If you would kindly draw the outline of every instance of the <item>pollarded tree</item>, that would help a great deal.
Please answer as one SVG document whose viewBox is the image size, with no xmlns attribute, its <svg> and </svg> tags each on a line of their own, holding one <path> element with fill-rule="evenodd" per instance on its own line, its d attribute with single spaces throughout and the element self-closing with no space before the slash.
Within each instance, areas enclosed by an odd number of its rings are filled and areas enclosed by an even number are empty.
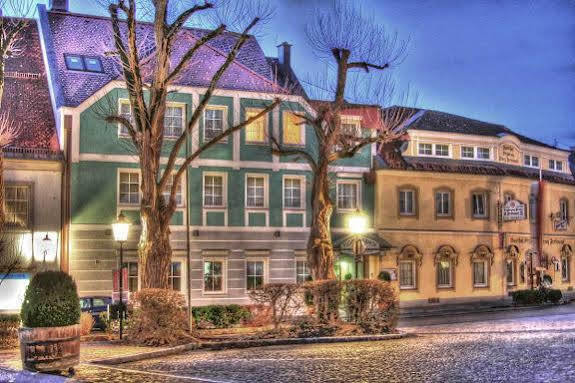
<svg viewBox="0 0 575 383">
<path fill-rule="evenodd" d="M 170 244 L 170 222 L 177 207 L 177 190 L 188 166 L 205 151 L 234 132 L 264 116 L 279 104 L 280 100 L 276 99 L 262 109 L 260 113 L 224 131 L 201 145 L 184 159 L 177 158 L 189 135 L 197 125 L 219 81 L 233 62 L 244 45 L 251 38 L 250 31 L 270 14 L 264 5 L 247 7 L 235 7 L 236 12 L 232 12 L 237 24 L 244 22 L 241 33 L 232 34 L 236 41 L 225 55 L 225 59 L 210 76 L 209 84 L 181 134 L 174 142 L 165 165 L 160 163 L 164 141 L 164 120 L 168 95 L 184 72 L 203 58 L 198 53 L 202 47 L 225 34 L 231 33 L 224 24 L 191 37 L 187 34 L 185 25 L 216 8 L 212 2 L 197 3 L 180 0 L 156 0 L 152 1 L 120 0 L 106 0 L 111 20 L 115 51 L 109 53 L 117 58 L 127 90 L 132 111 L 131 118 L 117 113 L 106 117 L 107 122 L 120 124 L 128 133 L 139 161 L 141 172 L 141 203 L 140 210 L 142 230 L 139 245 L 139 255 L 142 273 L 142 288 L 169 288 L 168 278 L 172 252 Z M 136 17 L 145 14 L 151 18 L 153 32 L 151 36 L 143 36 Z M 153 49 L 144 49 L 142 39 L 153 39 Z M 187 45 L 182 54 L 175 54 L 176 46 Z M 249 15 L 247 8 L 256 16 Z M 167 190 L 169 198 L 163 197 Z"/>
<path fill-rule="evenodd" d="M 353 6 L 351 2 L 337 1 L 330 7 L 318 8 L 313 14 L 313 22 L 308 24 L 307 34 L 314 52 L 321 58 L 335 65 L 334 84 L 324 81 L 318 88 L 330 93 L 331 101 L 319 103 L 314 116 L 296 113 L 302 122 L 312 127 L 316 139 L 314 148 L 287 147 L 281 144 L 276 138 L 272 138 L 272 151 L 279 155 L 296 156 L 305 160 L 310 166 L 312 173 L 312 191 L 311 202 L 312 214 L 310 234 L 307 246 L 308 260 L 313 278 L 317 280 L 335 279 L 334 252 L 331 237 L 330 221 L 334 204 L 330 195 L 330 167 L 340 160 L 353 157 L 363 148 L 372 144 L 383 145 L 406 137 L 399 128 L 409 117 L 404 109 L 397 107 L 395 112 L 380 113 L 380 125 L 377 131 L 365 132 L 357 135 L 342 124 L 342 112 L 349 107 L 345 98 L 353 86 L 356 93 L 364 93 L 365 99 L 372 102 L 382 96 L 389 97 L 393 87 L 385 86 L 386 82 L 376 81 L 381 88 L 373 85 L 372 72 L 381 72 L 390 68 L 402 58 L 406 43 L 398 42 L 396 35 L 390 36 L 382 25 L 378 24 L 374 18 L 367 17 L 361 10 Z M 354 108 L 363 108 L 355 103 Z M 363 73 L 366 79 L 359 77 Z"/>
</svg>

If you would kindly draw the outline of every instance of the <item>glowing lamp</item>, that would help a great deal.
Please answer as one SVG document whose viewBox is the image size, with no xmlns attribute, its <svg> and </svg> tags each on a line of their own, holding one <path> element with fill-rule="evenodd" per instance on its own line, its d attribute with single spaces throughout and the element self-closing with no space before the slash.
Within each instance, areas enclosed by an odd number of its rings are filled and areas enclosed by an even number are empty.
<svg viewBox="0 0 575 383">
<path fill-rule="evenodd" d="M 119 242 L 124 242 L 127 240 L 130 226 L 129 222 L 122 213 L 118 217 L 117 221 L 112 224 L 114 239 Z"/>
<path fill-rule="evenodd" d="M 366 232 L 368 224 L 367 216 L 358 209 L 357 211 L 349 216 L 347 224 L 348 228 L 351 233 L 356 235 L 360 235 Z"/>
</svg>

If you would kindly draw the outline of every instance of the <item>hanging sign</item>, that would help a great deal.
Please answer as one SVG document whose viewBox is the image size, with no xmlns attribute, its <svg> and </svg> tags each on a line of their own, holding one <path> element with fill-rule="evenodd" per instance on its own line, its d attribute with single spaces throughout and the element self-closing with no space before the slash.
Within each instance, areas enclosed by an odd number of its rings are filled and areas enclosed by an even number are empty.
<svg viewBox="0 0 575 383">
<path fill-rule="evenodd" d="M 507 221 L 514 220 L 522 220 L 526 218 L 526 212 L 525 205 L 519 201 L 515 200 L 508 200 L 503 206 L 502 213 L 503 219 Z"/>
</svg>

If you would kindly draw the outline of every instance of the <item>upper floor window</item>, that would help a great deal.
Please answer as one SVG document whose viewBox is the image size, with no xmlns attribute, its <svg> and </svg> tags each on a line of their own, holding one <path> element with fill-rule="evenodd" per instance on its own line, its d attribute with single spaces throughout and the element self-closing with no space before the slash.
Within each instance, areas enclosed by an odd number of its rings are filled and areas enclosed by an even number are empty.
<svg viewBox="0 0 575 383">
<path fill-rule="evenodd" d="M 294 113 L 283 111 L 283 143 L 289 145 L 305 145 L 305 131 L 303 122 L 301 118 Z"/>
<path fill-rule="evenodd" d="M 537 199 L 535 195 L 531 194 L 529 198 L 529 218 L 531 222 L 535 222 L 536 221 L 537 207 Z"/>
<path fill-rule="evenodd" d="M 435 193 L 436 211 L 436 215 L 441 217 L 450 216 L 452 211 L 451 206 L 451 192 L 443 190 L 445 191 L 439 191 Z"/>
<path fill-rule="evenodd" d="M 488 148 L 482 147 L 478 147 L 477 150 L 477 159 L 490 159 L 490 149 Z"/>
<path fill-rule="evenodd" d="M 565 221 L 567 221 L 569 218 L 569 207 L 568 200 L 563 198 L 563 199 L 560 200 L 560 218 Z"/>
<path fill-rule="evenodd" d="M 449 145 L 440 144 L 436 144 L 435 147 L 435 155 L 438 156 L 449 156 Z"/>
<path fill-rule="evenodd" d="M 472 195 L 472 213 L 473 217 L 478 218 L 488 218 L 488 203 L 487 196 L 488 196 L 486 192 L 473 192 Z"/>
<path fill-rule="evenodd" d="M 65 54 L 65 61 L 67 69 L 77 71 L 95 72 L 99 73 L 103 72 L 103 67 L 100 58 L 78 55 L 73 55 Z"/>
<path fill-rule="evenodd" d="M 132 204 L 136 205 L 140 203 L 140 194 L 139 173 L 134 171 L 122 171 L 119 175 L 119 204 Z"/>
<path fill-rule="evenodd" d="M 415 215 L 416 211 L 416 205 L 415 194 L 416 196 L 415 190 L 411 189 L 399 189 L 399 214 L 408 216 Z"/>
<path fill-rule="evenodd" d="M 524 154 L 524 165 L 530 167 L 539 168 L 539 158 L 536 156 L 526 154 L 525 156 Z"/>
<path fill-rule="evenodd" d="M 266 207 L 267 203 L 266 198 L 266 184 L 267 178 L 263 175 L 248 175 L 246 182 L 246 207 L 254 207 L 261 208 Z"/>
<path fill-rule="evenodd" d="M 559 171 L 563 171 L 563 162 L 561 161 L 549 159 L 549 168 L 550 170 Z"/>
<path fill-rule="evenodd" d="M 463 146 L 461 149 L 461 157 L 464 158 L 468 158 L 472 159 L 475 158 L 475 152 L 474 147 L 469 147 Z"/>
<path fill-rule="evenodd" d="M 246 126 L 245 129 L 245 141 L 248 143 L 265 143 L 266 141 L 267 121 L 266 116 L 262 116 Z M 263 111 L 260 109 L 250 108 L 246 110 L 246 120 L 254 117 Z"/>
<path fill-rule="evenodd" d="M 433 153 L 432 148 L 432 144 L 426 143 L 419 143 L 418 149 L 419 153 L 419 155 L 432 155 Z"/>
<path fill-rule="evenodd" d="M 510 192 L 506 192 L 503 197 L 504 203 L 506 203 L 510 201 L 515 199 L 514 196 L 514 194 Z"/>
<path fill-rule="evenodd" d="M 301 178 L 291 177 L 284 177 L 284 195 L 283 193 L 284 200 L 284 208 L 302 208 L 302 182 Z"/>
<path fill-rule="evenodd" d="M 207 106 L 204 112 L 204 141 L 209 141 L 213 139 L 222 134 L 224 130 L 225 118 L 225 114 L 226 108 L 221 106 Z"/>
<path fill-rule="evenodd" d="M 165 137 L 173 137 L 178 138 L 182 134 L 183 130 L 183 107 L 179 106 L 173 106 L 167 105 L 166 109 L 164 121 L 164 133 Z"/>
<path fill-rule="evenodd" d="M 491 153 L 490 148 L 483 147 L 461 146 L 461 158 L 472 159 L 487 160 L 491 158 Z"/>
<path fill-rule="evenodd" d="M 337 182 L 337 204 L 338 210 L 355 210 L 359 208 L 359 182 L 353 181 L 341 181 L 341 180 Z"/>
<path fill-rule="evenodd" d="M 170 176 L 163 192 L 164 199 L 168 204 L 170 198 L 171 190 L 173 186 L 175 174 L 171 174 Z M 181 206 L 183 205 L 183 201 L 182 182 L 180 181 L 176 187 L 176 189 L 175 198 L 177 206 Z"/>
<path fill-rule="evenodd" d="M 450 157 L 450 146 L 447 144 L 440 144 L 422 143 L 418 143 L 418 151 L 419 155 L 424 156 L 429 156 Z"/>
<path fill-rule="evenodd" d="M 225 205 L 224 192 L 224 179 L 223 175 L 215 174 L 204 174 L 204 207 L 222 207 Z"/>
<path fill-rule="evenodd" d="M 31 187 L 28 185 L 5 185 L 4 190 L 4 203 L 5 221 L 7 225 L 13 226 L 19 228 L 26 229 L 30 228 L 31 219 L 30 215 L 31 201 Z"/>
</svg>

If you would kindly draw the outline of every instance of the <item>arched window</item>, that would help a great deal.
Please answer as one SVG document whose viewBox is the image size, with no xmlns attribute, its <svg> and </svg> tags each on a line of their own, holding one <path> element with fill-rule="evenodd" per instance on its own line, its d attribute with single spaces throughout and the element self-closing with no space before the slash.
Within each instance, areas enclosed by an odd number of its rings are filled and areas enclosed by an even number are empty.
<svg viewBox="0 0 575 383">
<path fill-rule="evenodd" d="M 570 280 L 570 269 L 572 254 L 573 254 L 571 246 L 567 244 L 566 244 L 562 247 L 561 254 L 561 277 L 563 282 L 569 282 Z"/>
<path fill-rule="evenodd" d="M 438 250 L 435 255 L 434 261 L 436 268 L 436 282 L 438 288 L 454 288 L 454 268 L 457 264 L 458 256 L 453 247 L 446 245 L 442 245 Z"/>
<path fill-rule="evenodd" d="M 519 254 L 519 250 L 517 246 L 513 245 L 509 245 L 506 251 L 505 268 L 506 278 L 506 282 L 507 286 L 515 286 L 517 283 L 517 276 L 516 278 L 517 271 L 517 267 Z M 522 272 L 520 270 L 520 277 L 523 284 L 525 279 Z"/>
<path fill-rule="evenodd" d="M 489 287 L 490 268 L 492 264 L 493 260 L 493 253 L 490 248 L 485 245 L 478 245 L 472 253 L 471 260 L 473 283 L 473 287 Z"/>
<path fill-rule="evenodd" d="M 422 262 L 422 255 L 416 247 L 412 245 L 405 245 L 397 257 L 397 262 L 399 278 L 399 285 L 400 289 L 416 289 L 418 285 L 417 280 L 418 274 L 418 270 Z"/>
</svg>

